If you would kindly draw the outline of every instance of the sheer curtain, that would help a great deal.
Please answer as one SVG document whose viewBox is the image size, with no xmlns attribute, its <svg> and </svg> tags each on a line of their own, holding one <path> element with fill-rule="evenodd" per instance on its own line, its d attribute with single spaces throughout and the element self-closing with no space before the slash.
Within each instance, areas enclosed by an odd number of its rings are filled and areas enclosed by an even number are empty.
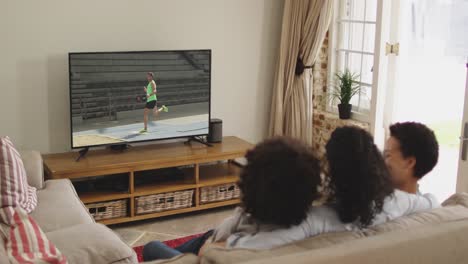
<svg viewBox="0 0 468 264">
<path fill-rule="evenodd" d="M 310 145 L 312 141 L 312 113 L 313 81 L 310 67 L 314 64 L 329 27 L 332 15 L 333 4 L 333 0 L 285 0 L 279 57 L 276 74 L 271 108 L 270 125 L 270 136 L 287 135 L 302 140 Z"/>
</svg>

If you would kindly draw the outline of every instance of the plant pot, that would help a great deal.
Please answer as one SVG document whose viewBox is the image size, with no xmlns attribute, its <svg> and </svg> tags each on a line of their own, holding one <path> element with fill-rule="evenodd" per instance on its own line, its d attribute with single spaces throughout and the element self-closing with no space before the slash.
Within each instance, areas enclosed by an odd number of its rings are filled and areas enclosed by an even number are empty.
<svg viewBox="0 0 468 264">
<path fill-rule="evenodd" d="M 352 106 L 351 104 L 338 104 L 339 114 L 339 118 L 342 119 L 350 119 Z"/>
</svg>

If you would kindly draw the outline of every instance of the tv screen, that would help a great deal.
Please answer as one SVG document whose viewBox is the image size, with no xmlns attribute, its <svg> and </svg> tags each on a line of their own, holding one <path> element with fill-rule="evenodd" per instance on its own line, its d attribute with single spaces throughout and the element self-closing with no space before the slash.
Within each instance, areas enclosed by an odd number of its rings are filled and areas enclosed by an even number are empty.
<svg viewBox="0 0 468 264">
<path fill-rule="evenodd" d="M 77 53 L 69 53 L 69 85 L 70 89 L 71 137 L 72 148 L 81 148 L 95 146 L 118 144 L 194 136 L 203 136 L 208 134 L 210 112 L 211 50 L 182 50 L 178 51 L 107 52 Z"/>
</svg>

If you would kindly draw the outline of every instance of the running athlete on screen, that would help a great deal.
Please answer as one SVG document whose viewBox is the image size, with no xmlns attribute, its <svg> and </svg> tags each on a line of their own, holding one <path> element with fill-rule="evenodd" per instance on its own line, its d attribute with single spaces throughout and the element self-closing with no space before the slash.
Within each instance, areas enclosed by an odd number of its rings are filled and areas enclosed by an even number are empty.
<svg viewBox="0 0 468 264">
<path fill-rule="evenodd" d="M 145 88 L 144 86 L 144 90 L 146 93 L 146 104 L 144 110 L 144 128 L 139 132 L 142 133 L 146 133 L 148 130 L 147 126 L 148 120 L 148 114 L 152 109 L 155 121 L 157 117 L 160 112 L 165 111 L 163 112 L 168 112 L 168 108 L 164 105 L 162 105 L 162 107 L 158 109 L 157 106 L 157 98 L 156 94 L 157 94 L 156 84 L 154 80 L 154 75 L 152 72 L 148 72 L 147 75 L 148 84 Z"/>
</svg>

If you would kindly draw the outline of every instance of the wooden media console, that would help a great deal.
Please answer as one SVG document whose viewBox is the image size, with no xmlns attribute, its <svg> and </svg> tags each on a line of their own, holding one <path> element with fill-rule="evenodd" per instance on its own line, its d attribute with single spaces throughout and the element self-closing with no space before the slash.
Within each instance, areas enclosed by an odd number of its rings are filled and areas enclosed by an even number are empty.
<svg viewBox="0 0 468 264">
<path fill-rule="evenodd" d="M 222 143 L 214 144 L 211 148 L 198 143 L 185 144 L 181 142 L 136 146 L 122 152 L 114 152 L 107 149 L 91 151 L 78 162 L 74 162 L 78 153 L 72 152 L 43 155 L 45 172 L 48 179 L 61 179 L 68 178 L 73 182 L 80 198 L 94 216 L 97 221 L 106 224 L 114 224 L 183 213 L 236 204 L 240 203 L 239 196 L 239 191 L 236 185 L 241 168 L 233 160 L 244 156 L 248 149 L 254 147 L 249 143 L 236 137 L 224 137 Z"/>
</svg>

